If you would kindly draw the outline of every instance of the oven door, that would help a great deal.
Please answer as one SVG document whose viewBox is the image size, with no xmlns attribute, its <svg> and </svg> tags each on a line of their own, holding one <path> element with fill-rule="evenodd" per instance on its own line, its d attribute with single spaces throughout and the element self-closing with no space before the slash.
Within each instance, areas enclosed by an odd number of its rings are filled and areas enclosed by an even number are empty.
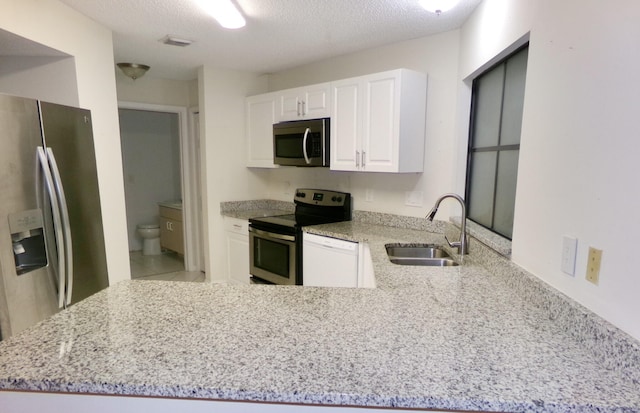
<svg viewBox="0 0 640 413">
<path fill-rule="evenodd" d="M 250 249 L 250 274 L 255 277 L 277 284 L 286 285 L 296 285 L 296 244 L 295 235 L 281 234 L 249 227 Z"/>
</svg>

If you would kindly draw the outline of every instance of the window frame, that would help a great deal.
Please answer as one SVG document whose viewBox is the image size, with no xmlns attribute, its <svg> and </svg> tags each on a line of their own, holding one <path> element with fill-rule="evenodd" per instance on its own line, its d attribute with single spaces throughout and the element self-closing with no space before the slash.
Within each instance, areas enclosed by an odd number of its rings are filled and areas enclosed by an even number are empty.
<svg viewBox="0 0 640 413">
<path fill-rule="evenodd" d="M 517 144 L 512 143 L 501 145 L 504 109 L 506 69 L 509 61 L 527 48 L 527 64 L 528 62 L 528 56 L 529 42 L 527 41 L 500 60 L 476 76 L 473 80 L 472 87 L 468 136 L 467 143 L 467 156 L 465 176 L 465 201 L 467 212 L 467 218 L 484 228 L 496 234 L 511 240 L 513 231 L 513 221 L 511 224 L 511 234 L 506 234 L 495 229 L 496 221 L 495 217 L 496 205 L 497 183 L 499 175 L 499 171 L 500 153 L 507 151 L 518 151 L 518 159 L 520 154 L 520 145 L 521 131 Z M 474 147 L 474 141 L 476 128 L 479 80 L 504 64 L 505 69 L 503 74 L 499 121 L 498 141 L 497 144 L 492 146 Z M 480 152 L 491 152 L 496 154 L 493 182 L 493 193 L 491 205 L 491 225 L 488 226 L 469 217 L 471 197 L 472 165 L 473 154 Z M 515 191 L 514 193 L 514 216 L 515 214 Z M 528 69 L 528 64 L 525 73 L 525 86 L 526 84 L 526 73 Z"/>
</svg>

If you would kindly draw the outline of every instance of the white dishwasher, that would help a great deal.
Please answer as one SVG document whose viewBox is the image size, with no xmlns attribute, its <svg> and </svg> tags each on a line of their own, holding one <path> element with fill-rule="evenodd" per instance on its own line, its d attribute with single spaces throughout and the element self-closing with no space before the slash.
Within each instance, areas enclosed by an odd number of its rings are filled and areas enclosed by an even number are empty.
<svg viewBox="0 0 640 413">
<path fill-rule="evenodd" d="M 303 286 L 332 287 L 358 287 L 358 261 L 359 243 L 307 233 L 303 233 L 303 245 L 302 249 L 303 255 Z"/>
</svg>

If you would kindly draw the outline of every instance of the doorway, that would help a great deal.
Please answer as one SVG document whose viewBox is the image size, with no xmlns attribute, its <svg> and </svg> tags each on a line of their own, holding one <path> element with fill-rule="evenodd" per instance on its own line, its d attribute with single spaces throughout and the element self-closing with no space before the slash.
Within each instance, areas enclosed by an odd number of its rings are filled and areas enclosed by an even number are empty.
<svg viewBox="0 0 640 413">
<path fill-rule="evenodd" d="M 147 279 L 190 280 L 204 280 L 201 264 L 201 255 L 199 202 L 198 165 L 194 160 L 197 154 L 197 130 L 188 131 L 187 108 L 120 102 L 119 111 L 129 249 L 132 278 Z M 143 226 L 154 225 L 156 229 L 150 231 L 138 229 Z M 144 240 L 141 235 L 144 231 L 150 239 Z"/>
</svg>

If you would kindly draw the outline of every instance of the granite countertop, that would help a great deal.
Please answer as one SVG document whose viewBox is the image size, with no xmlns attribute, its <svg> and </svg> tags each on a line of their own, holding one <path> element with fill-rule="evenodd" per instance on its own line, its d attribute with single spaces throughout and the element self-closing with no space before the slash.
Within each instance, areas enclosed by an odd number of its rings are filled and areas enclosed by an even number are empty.
<svg viewBox="0 0 640 413">
<path fill-rule="evenodd" d="M 311 404 L 523 412 L 640 412 L 640 363 L 612 362 L 575 338 L 558 316 L 553 320 L 548 309 L 515 289 L 511 279 L 476 253 L 464 258 L 463 266 L 442 268 L 397 266 L 388 261 L 383 244 L 391 242 L 444 242 L 441 234 L 352 222 L 306 228 L 308 232 L 367 242 L 372 252 L 377 289 L 359 289 L 253 285 L 240 286 L 152 281 L 128 281 L 112 286 L 0 344 L 0 389 L 214 399 Z M 633 353 L 616 341 L 618 352 Z M 637 355 L 637 342 L 630 341 L 632 348 Z"/>
<path fill-rule="evenodd" d="M 286 210 L 276 209 L 264 209 L 258 208 L 260 209 L 241 210 L 235 211 L 228 211 L 224 213 L 224 216 L 239 219 L 247 220 L 253 218 L 274 216 L 291 214 L 292 212 Z"/>
<path fill-rule="evenodd" d="M 240 201 L 222 202 L 220 206 L 221 215 L 228 217 L 246 220 L 253 218 L 260 217 L 283 215 L 294 213 L 294 204 L 291 202 L 268 200 L 256 200 L 252 201 Z"/>
</svg>

